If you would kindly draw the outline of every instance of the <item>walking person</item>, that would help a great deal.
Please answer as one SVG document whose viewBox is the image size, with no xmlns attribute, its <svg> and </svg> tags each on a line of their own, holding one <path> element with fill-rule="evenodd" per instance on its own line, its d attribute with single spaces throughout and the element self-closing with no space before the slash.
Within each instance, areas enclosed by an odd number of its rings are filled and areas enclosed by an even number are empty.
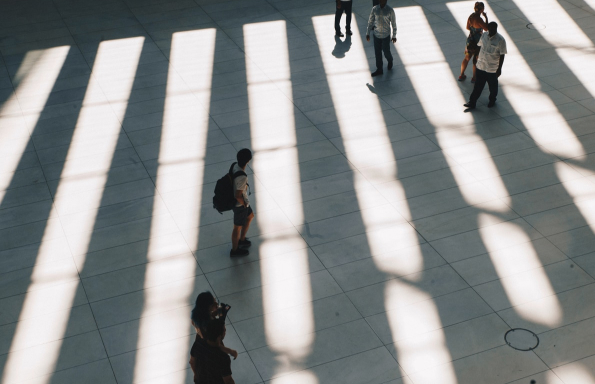
<svg viewBox="0 0 595 384">
<path fill-rule="evenodd" d="M 218 319 L 225 321 L 227 313 L 231 307 L 226 304 L 218 302 L 210 291 L 206 291 L 199 294 L 195 302 L 195 305 L 191 312 L 191 321 L 197 333 L 198 338 L 205 339 L 207 325 L 212 321 Z M 221 351 L 237 359 L 238 354 L 236 350 L 226 347 L 221 340 L 221 342 L 218 346 Z"/>
<path fill-rule="evenodd" d="M 231 360 L 228 355 L 221 351 L 220 347 L 226 334 L 225 322 L 221 319 L 217 319 L 209 322 L 206 326 L 204 338 L 201 338 L 197 335 L 190 353 L 191 357 L 189 362 L 194 374 L 194 383 L 199 384 L 234 384 L 235 382 L 232 377 L 231 364 Z"/>
<path fill-rule="evenodd" d="M 470 31 L 466 41 L 465 56 L 462 62 L 460 76 L 458 77 L 458 81 L 464 81 L 466 78 L 465 71 L 471 58 L 473 58 L 473 74 L 471 82 L 474 83 L 476 79 L 476 65 L 480 48 L 478 44 L 484 31 L 488 31 L 488 20 L 487 15 L 484 11 L 485 7 L 483 2 L 475 2 L 474 13 L 470 15 L 467 21 L 466 29 Z M 484 15 L 485 21 L 481 19 L 481 15 Z"/>
<path fill-rule="evenodd" d="M 505 56 L 507 52 L 505 39 L 497 31 L 498 24 L 491 21 L 488 25 L 488 31 L 483 34 L 478 44 L 481 48 L 477 64 L 477 76 L 473 91 L 468 102 L 463 105 L 470 110 L 476 108 L 476 103 L 482 92 L 487 81 L 490 93 L 487 107 L 490 108 L 495 105 L 498 92 L 498 78 L 500 77 Z"/>
<path fill-rule="evenodd" d="M 371 74 L 372 78 L 383 74 L 383 67 L 382 52 L 388 61 L 387 69 L 391 70 L 393 66 L 393 58 L 390 49 L 391 41 L 395 44 L 397 31 L 395 13 L 393 8 L 387 5 L 387 0 L 380 0 L 379 4 L 373 7 L 369 18 L 366 37 L 366 41 L 370 41 L 370 30 L 374 32 L 374 46 L 376 62 L 376 71 Z M 391 36 L 391 25 L 392 27 L 392 39 Z"/>
<path fill-rule="evenodd" d="M 335 28 L 336 36 L 343 37 L 345 36 L 341 32 L 340 26 L 340 22 L 343 12 L 346 16 L 346 35 L 352 35 L 351 27 L 352 13 L 352 0 L 336 0 Z"/>
<path fill-rule="evenodd" d="M 234 213 L 232 237 L 232 248 L 230 252 L 230 257 L 243 256 L 249 255 L 248 249 L 252 244 L 246 236 L 250 226 L 250 224 L 254 217 L 254 214 L 248 196 L 248 190 L 249 186 L 247 176 L 244 171 L 249 162 L 252 158 L 252 154 L 249 149 L 245 148 L 236 153 L 237 162 L 232 166 L 231 174 L 236 175 L 233 179 L 233 184 L 236 202 L 233 212 Z"/>
</svg>

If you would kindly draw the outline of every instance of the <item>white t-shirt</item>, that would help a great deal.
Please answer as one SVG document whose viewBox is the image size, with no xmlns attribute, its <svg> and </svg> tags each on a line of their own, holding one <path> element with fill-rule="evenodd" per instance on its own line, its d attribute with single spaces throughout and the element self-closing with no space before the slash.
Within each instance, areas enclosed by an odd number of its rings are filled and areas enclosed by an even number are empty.
<svg viewBox="0 0 595 384">
<path fill-rule="evenodd" d="M 489 32 L 484 32 L 478 44 L 481 48 L 478 58 L 477 64 L 477 68 L 488 73 L 496 73 L 498 69 L 499 65 L 500 56 L 507 54 L 506 42 L 502 35 L 498 33 L 491 37 L 489 36 Z"/>
<path fill-rule="evenodd" d="M 247 176 L 240 175 L 233 179 L 234 187 L 235 192 L 239 190 L 243 191 L 244 200 L 246 204 L 245 206 L 248 207 L 250 202 L 249 201 L 247 190 L 248 190 L 248 180 Z M 239 171 L 243 171 L 236 162 L 232 170 L 232 175 Z M 243 205 L 236 201 L 236 208 Z"/>
</svg>

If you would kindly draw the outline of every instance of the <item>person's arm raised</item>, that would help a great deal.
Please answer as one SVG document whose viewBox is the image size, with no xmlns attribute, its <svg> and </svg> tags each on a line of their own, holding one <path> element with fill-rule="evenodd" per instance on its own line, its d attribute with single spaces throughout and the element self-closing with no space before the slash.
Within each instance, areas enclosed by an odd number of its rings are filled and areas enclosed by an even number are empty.
<svg viewBox="0 0 595 384">
<path fill-rule="evenodd" d="M 488 31 L 488 23 L 489 23 L 487 15 L 485 12 L 482 12 L 482 16 L 483 15 L 485 19 L 485 23 L 479 16 L 478 18 L 481 24 L 481 26 L 484 31 Z"/>
</svg>

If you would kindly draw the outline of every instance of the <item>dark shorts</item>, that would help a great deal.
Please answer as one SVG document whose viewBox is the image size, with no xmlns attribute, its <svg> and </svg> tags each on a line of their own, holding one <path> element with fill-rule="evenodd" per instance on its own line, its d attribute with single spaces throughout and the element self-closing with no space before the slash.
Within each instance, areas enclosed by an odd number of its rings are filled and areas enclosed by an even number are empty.
<svg viewBox="0 0 595 384">
<path fill-rule="evenodd" d="M 233 208 L 234 218 L 234 225 L 237 226 L 242 226 L 246 224 L 248 216 L 253 213 L 251 206 L 246 207 L 240 206 L 242 207 L 235 207 Z"/>
</svg>

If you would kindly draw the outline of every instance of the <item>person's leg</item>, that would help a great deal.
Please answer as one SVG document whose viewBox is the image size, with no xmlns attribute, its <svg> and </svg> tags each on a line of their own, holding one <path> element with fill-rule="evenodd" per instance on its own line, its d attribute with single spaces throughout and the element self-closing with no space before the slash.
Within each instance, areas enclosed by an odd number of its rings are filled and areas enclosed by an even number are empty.
<svg viewBox="0 0 595 384">
<path fill-rule="evenodd" d="M 471 57 L 467 52 L 461 64 L 461 70 L 459 79 L 461 79 L 461 80 L 465 78 L 465 76 L 464 74 L 469 62 L 471 58 Z"/>
<path fill-rule="evenodd" d="M 487 81 L 490 93 L 489 98 L 489 106 L 491 103 L 492 107 L 496 101 L 496 100 L 498 93 L 498 78 L 496 74 L 497 73 L 488 73 L 487 76 Z"/>
<path fill-rule="evenodd" d="M 392 56 L 390 47 L 391 45 L 391 37 L 389 36 L 383 39 L 382 40 L 382 48 L 385 56 L 389 65 L 389 67 L 392 67 L 393 60 L 393 56 Z"/>
<path fill-rule="evenodd" d="M 375 36 L 373 36 L 374 40 L 374 46 L 375 52 L 376 64 L 377 72 L 381 72 L 383 71 L 382 52 L 382 39 L 380 39 Z"/>
<path fill-rule="evenodd" d="M 350 34 L 351 30 L 352 10 L 352 1 L 346 1 L 341 3 L 344 9 L 346 16 L 346 31 Z"/>
<path fill-rule="evenodd" d="M 233 223 L 234 225 L 232 233 L 232 249 L 230 252 L 230 257 L 239 256 L 245 256 L 250 253 L 245 249 L 240 248 L 240 239 L 243 229 L 247 222 L 247 217 L 252 213 L 251 208 L 237 207 L 233 207 L 234 216 Z"/>
<path fill-rule="evenodd" d="M 234 225 L 232 233 L 232 250 L 235 251 L 238 249 L 239 242 L 241 234 L 242 228 L 244 227 L 240 226 Z"/>
<path fill-rule="evenodd" d="M 469 101 L 469 105 L 474 107 L 484 88 L 487 80 L 486 76 L 486 72 L 478 69 L 477 72 L 477 76 L 473 91 L 470 97 Z"/>
<path fill-rule="evenodd" d="M 338 8 L 336 9 L 335 18 L 335 30 L 338 35 L 340 32 L 340 21 L 342 14 L 344 10 L 342 1 L 341 3 L 341 7 L 339 10 Z"/>
<path fill-rule="evenodd" d="M 248 216 L 246 220 L 246 223 L 242 226 L 239 240 L 241 241 L 245 241 L 246 239 L 246 235 L 249 229 L 251 221 L 252 221 L 254 217 L 254 213 L 252 211 Z"/>
<path fill-rule="evenodd" d="M 479 50 L 473 54 L 473 72 L 472 81 L 475 81 L 476 79 L 476 70 L 477 72 L 476 66 L 478 58 L 478 54 Z"/>
</svg>

